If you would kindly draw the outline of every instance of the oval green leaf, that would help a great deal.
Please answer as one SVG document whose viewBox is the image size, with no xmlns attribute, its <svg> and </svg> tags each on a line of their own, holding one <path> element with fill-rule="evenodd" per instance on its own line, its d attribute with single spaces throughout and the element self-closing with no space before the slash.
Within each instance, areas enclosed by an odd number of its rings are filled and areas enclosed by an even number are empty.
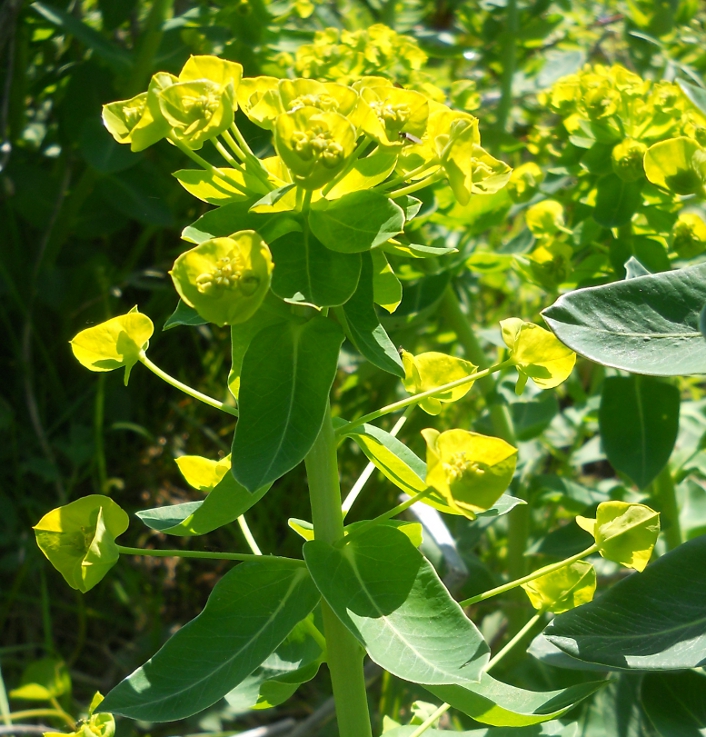
<svg viewBox="0 0 706 737">
<path fill-rule="evenodd" d="M 449 594 L 431 565 L 400 530 L 388 527 L 378 527 L 361 534 L 340 549 L 316 540 L 304 544 L 304 554 L 307 565 L 318 588 L 338 617 L 364 646 L 372 659 L 391 673 L 411 682 L 426 684 L 459 682 L 479 678 L 488 658 L 488 648 L 479 631 Z"/>
<path fill-rule="evenodd" d="M 602 286 L 577 290 L 562 296 L 541 314 L 560 340 L 578 353 L 600 364 L 642 374 L 664 376 L 706 374 L 706 343 L 699 329 L 699 313 L 706 302 L 706 264 L 674 271 L 639 277 Z"/>
</svg>

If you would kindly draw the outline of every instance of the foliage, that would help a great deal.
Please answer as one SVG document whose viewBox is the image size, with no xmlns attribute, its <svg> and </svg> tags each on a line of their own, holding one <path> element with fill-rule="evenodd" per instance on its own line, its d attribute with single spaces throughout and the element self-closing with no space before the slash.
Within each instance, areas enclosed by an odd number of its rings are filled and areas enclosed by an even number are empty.
<svg viewBox="0 0 706 737">
<path fill-rule="evenodd" d="M 0 613 L 8 639 L 0 654 L 11 698 L 44 701 L 41 719 L 84 736 L 114 734 L 113 712 L 149 722 L 153 734 L 231 731 L 305 715 L 333 692 L 342 737 L 384 733 L 552 734 L 665 735 L 704 727 L 699 700 L 703 647 L 704 417 L 703 413 L 706 108 L 703 10 L 695 3 L 583 3 L 273 2 L 61 2 L 3 6 L 0 39 L 8 101 L 0 113 L 5 255 L 0 263 L 6 364 L 17 369 L 0 399 L 5 556 L 0 563 L 12 576 Z M 368 690 L 372 712 L 368 719 L 362 652 L 386 671 Z M 76 593 L 43 566 L 40 548 Z M 66 346 L 76 359 L 98 375 L 87 382 Z M 525 656 L 520 650 L 550 620 Z M 39 549 L 26 539 L 33 524 Z"/>
</svg>

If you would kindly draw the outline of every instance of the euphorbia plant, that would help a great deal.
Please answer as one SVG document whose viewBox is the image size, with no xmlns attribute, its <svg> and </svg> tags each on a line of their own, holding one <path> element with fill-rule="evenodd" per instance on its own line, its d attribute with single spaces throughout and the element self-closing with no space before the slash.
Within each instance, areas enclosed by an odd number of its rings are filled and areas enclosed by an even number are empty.
<svg viewBox="0 0 706 737">
<path fill-rule="evenodd" d="M 557 718 L 599 686 L 593 682 L 546 693 L 528 692 L 495 680 L 488 672 L 546 612 L 563 612 L 592 598 L 596 578 L 585 558 L 596 553 L 640 571 L 648 560 L 659 531 L 658 516 L 642 505 L 611 503 L 581 525 L 594 532 L 596 542 L 582 552 L 458 604 L 418 548 L 422 538 L 419 525 L 392 519 L 418 501 L 469 520 L 502 515 L 523 501 L 506 493 L 515 471 L 517 448 L 505 440 L 462 429 L 425 428 L 426 464 L 395 436 L 416 405 L 432 416 L 463 398 L 476 383 L 497 372 L 516 370 L 518 394 L 529 380 L 546 391 L 560 385 L 572 371 L 576 355 L 542 327 L 511 317 L 500 323 L 506 353 L 488 369 L 443 353 L 399 354 L 380 322 L 375 305 L 394 313 L 402 290 L 391 265 L 403 258 L 428 258 L 451 250 L 412 243 L 404 232 L 423 204 L 413 194 L 433 184 L 446 183 L 460 204 L 504 187 L 511 169 L 482 149 L 477 120 L 412 89 L 398 88 L 382 77 L 361 77 L 349 85 L 303 79 L 243 78 L 240 65 L 210 57 L 191 57 L 178 77 L 158 73 L 144 94 L 105 106 L 104 122 L 116 139 L 139 150 L 164 137 L 200 167 L 174 173 L 188 192 L 215 207 L 183 232 L 194 247 L 178 256 L 170 273 L 181 301 L 166 325 L 229 325 L 233 361 L 222 399 L 206 396 L 166 374 L 147 357 L 153 322 L 136 309 L 79 333 L 71 343 L 76 358 L 92 371 L 131 370 L 138 362 L 190 396 L 238 418 L 230 456 L 217 460 L 185 455 L 178 464 L 187 482 L 207 495 L 203 501 L 140 512 L 143 523 L 168 535 L 194 536 L 238 520 L 247 532 L 243 515 L 286 473 L 305 461 L 312 520 L 289 522 L 304 539 L 302 559 L 262 555 L 250 535 L 252 553 L 149 550 L 122 547 L 114 541 L 125 530 L 124 517 L 114 501 L 95 495 L 49 513 L 36 527 L 40 547 L 72 586 L 86 592 L 123 554 L 174 555 L 241 561 L 216 586 L 202 614 L 177 632 L 155 656 L 108 694 L 100 709 L 145 721 L 172 721 L 195 714 L 224 697 L 238 704 L 278 705 L 328 663 L 342 737 L 371 736 L 362 663 L 365 653 L 393 675 L 423 685 L 445 703 L 413 732 L 421 735 L 450 705 L 487 724 L 521 727 Z M 405 501 L 376 518 L 344 526 L 336 447 L 347 438 L 356 443 L 383 475 L 408 495 Z M 366 361 L 400 379 L 400 399 L 355 419 L 333 418 L 329 404 L 343 342 L 347 337 Z M 491 660 L 488 644 L 461 607 L 523 585 L 539 613 Z M 273 149 L 256 156 L 238 127 L 237 111 L 273 135 Z M 374 424 L 382 416 L 405 411 L 391 433 Z"/>
</svg>

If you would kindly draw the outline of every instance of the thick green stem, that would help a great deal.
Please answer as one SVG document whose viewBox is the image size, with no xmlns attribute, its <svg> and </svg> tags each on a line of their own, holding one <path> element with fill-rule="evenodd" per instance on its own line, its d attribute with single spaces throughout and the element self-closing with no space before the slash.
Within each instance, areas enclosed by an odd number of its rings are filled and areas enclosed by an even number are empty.
<svg viewBox="0 0 706 737">
<path fill-rule="evenodd" d="M 598 551 L 598 546 L 595 544 L 583 551 L 562 561 L 541 568 L 527 575 L 475 596 L 461 602 L 460 605 L 464 607 L 486 600 L 492 597 L 509 591 L 523 584 L 560 569 L 584 558 Z"/>
<path fill-rule="evenodd" d="M 501 98 L 497 113 L 497 127 L 499 131 L 505 131 L 512 104 L 513 81 L 516 68 L 516 40 L 518 29 L 518 11 L 517 0 L 507 0 L 506 11 L 506 21 L 502 54 Z"/>
<path fill-rule="evenodd" d="M 371 727 L 366 694 L 363 661 L 364 652 L 358 642 L 322 599 L 322 610 L 327 648 L 327 662 L 331 677 L 340 737 L 372 737 Z M 343 520 L 335 437 L 329 408 L 328 407 L 322 428 L 316 441 L 306 457 L 305 462 L 309 488 L 315 539 L 334 544 L 343 537 Z"/>
<path fill-rule="evenodd" d="M 662 528 L 667 546 L 670 551 L 682 543 L 682 536 L 679 517 L 679 509 L 676 497 L 674 482 L 668 463 L 652 483 L 652 491 L 653 495 L 659 503 L 662 524 Z"/>
<path fill-rule="evenodd" d="M 408 186 L 392 192 L 387 196 L 391 199 L 395 199 L 418 191 L 438 181 L 444 177 L 444 172 L 437 172 L 415 183 Z"/>
</svg>

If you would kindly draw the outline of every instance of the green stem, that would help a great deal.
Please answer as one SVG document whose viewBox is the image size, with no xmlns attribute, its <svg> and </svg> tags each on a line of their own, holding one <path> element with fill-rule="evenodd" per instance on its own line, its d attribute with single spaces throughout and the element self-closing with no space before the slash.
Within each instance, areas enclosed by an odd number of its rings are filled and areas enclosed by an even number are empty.
<svg viewBox="0 0 706 737">
<path fill-rule="evenodd" d="M 172 377 L 157 366 L 141 351 L 139 359 L 141 363 L 147 367 L 150 371 L 175 388 L 192 397 L 210 406 L 237 417 L 238 413 L 237 409 L 229 406 L 207 395 L 200 392 Z"/>
<path fill-rule="evenodd" d="M 664 524 L 662 528 L 668 549 L 672 550 L 682 543 L 682 535 L 679 517 L 679 509 L 676 497 L 675 486 L 668 463 L 652 483 L 652 494 L 658 500 L 662 520 Z"/>
<path fill-rule="evenodd" d="M 242 533 L 251 551 L 257 556 L 261 556 L 262 552 L 257 543 L 247 523 L 245 516 L 241 515 L 237 520 Z"/>
<path fill-rule="evenodd" d="M 387 196 L 391 199 L 398 198 L 413 193 L 426 187 L 438 181 L 443 178 L 444 174 L 441 170 L 415 183 L 401 189 L 392 192 Z"/>
<path fill-rule="evenodd" d="M 511 360 L 507 360 L 486 369 L 454 381 L 412 396 L 394 403 L 390 404 L 350 422 L 336 430 L 336 435 L 346 435 L 354 428 L 377 419 L 387 414 L 401 410 L 411 406 L 415 406 L 424 399 L 428 398 L 475 381 L 514 364 Z"/>
<path fill-rule="evenodd" d="M 246 140 L 243 136 L 238 127 L 235 121 L 231 126 L 231 130 L 233 135 L 239 146 L 246 155 L 256 160 L 260 166 L 262 166 L 261 162 L 255 156 L 249 145 Z"/>
<path fill-rule="evenodd" d="M 226 130 L 222 134 L 225 141 L 228 146 L 234 154 L 244 162 L 247 158 L 247 156 L 234 139 L 232 135 Z"/>
<path fill-rule="evenodd" d="M 497 110 L 497 128 L 501 131 L 505 131 L 512 104 L 513 82 L 516 67 L 516 40 L 518 29 L 518 9 L 517 0 L 507 0 L 506 11 L 506 23 L 502 53 L 501 99 Z"/>
<path fill-rule="evenodd" d="M 366 694 L 363 661 L 364 652 L 358 642 L 323 599 L 321 603 L 327 648 L 327 662 L 331 677 L 340 737 L 372 737 L 371 727 Z M 343 537 L 343 520 L 335 438 L 329 406 L 320 433 L 305 459 L 311 505 L 315 539 L 331 544 L 335 543 Z"/>
<path fill-rule="evenodd" d="M 514 580 L 502 585 L 460 602 L 461 607 L 466 607 L 486 600 L 492 597 L 509 591 L 523 584 L 560 569 L 584 558 L 598 551 L 598 546 L 595 543 L 588 548 L 581 552 L 562 561 L 546 566 L 518 579 Z"/>
<path fill-rule="evenodd" d="M 12 712 L 10 715 L 10 719 L 15 722 L 27 719 L 41 717 L 51 717 L 60 718 L 64 720 L 71 730 L 74 730 L 76 726 L 75 721 L 62 709 L 60 710 L 44 708 L 40 708 L 36 709 L 32 709 Z"/>
<path fill-rule="evenodd" d="M 264 556 L 255 554 L 215 552 L 203 551 L 169 550 L 155 550 L 129 547 L 118 545 L 118 552 L 122 554 L 155 557 L 173 557 L 203 559 L 222 560 L 230 560 L 243 562 L 248 561 L 263 560 L 264 557 L 276 559 L 281 562 L 289 563 L 294 566 L 300 567 L 305 565 L 304 561 L 300 560 L 277 556 Z"/>
<path fill-rule="evenodd" d="M 150 10 L 143 33 L 140 39 L 135 62 L 129 85 L 127 89 L 128 95 L 132 96 L 141 92 L 145 87 L 152 68 L 153 61 L 162 39 L 164 22 L 173 4 L 173 0 L 155 0 Z"/>
<path fill-rule="evenodd" d="M 536 624 L 544 614 L 544 610 L 539 610 L 512 638 L 488 663 L 484 669 L 487 673 L 510 652 L 526 635 Z"/>
<path fill-rule="evenodd" d="M 385 182 L 372 189 L 386 190 L 404 183 L 410 180 L 411 178 L 420 174 L 433 166 L 437 166 L 438 162 L 425 162 L 406 174 Z"/>
<path fill-rule="evenodd" d="M 234 158 L 231 154 L 221 142 L 215 139 L 211 139 L 211 141 L 218 152 L 231 167 L 239 171 L 242 171 L 241 163 Z"/>
<path fill-rule="evenodd" d="M 270 174 L 260 160 L 252 152 L 250 148 L 235 124 L 230 129 L 237 133 L 237 137 L 241 143 L 239 144 L 228 131 L 224 131 L 222 135 L 231 149 L 245 162 L 247 170 L 256 176 L 267 186 L 270 191 L 274 190 L 277 186 L 270 180 Z M 248 165 L 252 165 L 250 169 L 247 169 Z"/>
<path fill-rule="evenodd" d="M 336 543 L 336 547 L 342 547 L 372 528 L 385 521 L 405 511 L 414 504 L 434 491 L 432 488 L 426 488 L 393 508 L 373 519 L 369 520 L 345 536 Z"/>
</svg>

